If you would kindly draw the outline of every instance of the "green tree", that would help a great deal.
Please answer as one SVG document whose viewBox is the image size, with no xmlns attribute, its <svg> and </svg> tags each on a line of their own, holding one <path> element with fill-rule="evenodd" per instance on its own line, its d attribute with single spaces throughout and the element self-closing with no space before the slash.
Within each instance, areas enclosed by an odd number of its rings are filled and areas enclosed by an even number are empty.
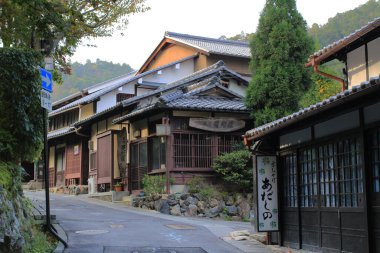
<svg viewBox="0 0 380 253">
<path fill-rule="evenodd" d="M 312 39 L 307 35 L 306 22 L 296 8 L 296 4 L 294 0 L 267 0 L 264 8 L 261 14 L 257 31 L 250 42 L 252 55 L 251 62 L 251 66 L 253 77 L 247 90 L 246 103 L 247 107 L 252 109 L 252 116 L 256 126 L 269 122 L 288 114 L 298 109 L 298 102 L 302 95 L 308 87 L 310 82 L 310 71 L 303 66 L 312 50 Z"/>
<path fill-rule="evenodd" d="M 144 4 L 145 0 L 82 0 L 72 1 L 50 0 L 0 0 L 0 39 L 4 47 L 14 47 L 31 48 L 36 50 L 40 50 L 41 42 L 48 48 L 54 52 L 54 58 L 58 68 L 65 72 L 70 72 L 68 59 L 74 52 L 77 46 L 81 43 L 83 38 L 111 36 L 115 30 L 121 31 L 128 25 L 128 14 L 138 13 L 147 10 Z"/>
<path fill-rule="evenodd" d="M 251 157 L 251 152 L 244 148 L 240 147 L 240 148 L 236 150 L 229 153 L 225 153 L 220 155 L 216 157 L 212 166 L 215 171 L 220 175 L 221 175 L 224 180 L 228 182 L 239 186 L 243 189 L 250 188 L 252 187 L 252 182 L 253 176 L 252 176 Z"/>
<path fill-rule="evenodd" d="M 43 129 L 42 116 L 39 96 L 41 83 L 38 68 L 42 64 L 41 55 L 35 51 L 2 48 L 0 51 L 0 155 L 1 161 L 16 163 L 20 161 L 34 161 L 41 153 L 43 140 L 42 133 Z"/>
<path fill-rule="evenodd" d="M 330 97 L 331 96 L 335 95 L 341 91 L 341 84 L 336 81 L 318 74 L 314 72 L 311 77 L 312 81 L 311 85 L 307 91 L 302 97 L 299 104 L 303 107 L 307 107 L 311 105 L 319 102 Z M 325 66 L 320 66 L 319 69 L 323 72 L 336 76 L 338 75 L 334 70 Z"/>
</svg>

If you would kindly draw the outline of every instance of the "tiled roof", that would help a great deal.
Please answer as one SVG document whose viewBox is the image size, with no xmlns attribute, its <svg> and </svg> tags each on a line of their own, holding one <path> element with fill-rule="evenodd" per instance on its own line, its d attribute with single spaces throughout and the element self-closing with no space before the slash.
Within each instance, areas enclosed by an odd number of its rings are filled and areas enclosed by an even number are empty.
<svg viewBox="0 0 380 253">
<path fill-rule="evenodd" d="M 75 132 L 75 128 L 70 126 L 68 127 L 63 128 L 53 131 L 49 132 L 47 136 L 48 139 L 52 139 L 69 134 Z"/>
<path fill-rule="evenodd" d="M 121 102 L 118 102 L 116 105 L 112 106 L 94 114 L 87 118 L 76 122 L 72 125 L 75 127 L 78 127 L 86 124 L 89 123 L 95 119 L 112 111 L 120 107 L 121 109 L 122 105 Z"/>
<path fill-rule="evenodd" d="M 238 94 L 224 87 L 220 84 L 221 80 L 219 76 L 221 70 L 225 69 L 221 61 L 218 67 L 214 66 L 212 69 L 219 71 L 214 71 L 206 70 L 202 73 L 209 73 L 214 74 L 214 76 L 199 80 L 196 83 L 189 81 L 194 79 L 185 78 L 189 82 L 178 82 L 178 85 L 169 85 L 170 89 L 165 90 L 165 93 L 155 91 L 150 93 L 150 96 L 159 95 L 158 99 L 149 100 L 144 99 L 150 97 L 145 94 L 140 96 L 123 101 L 123 103 L 130 105 L 133 103 L 129 101 L 133 99 L 137 102 L 142 102 L 133 110 L 128 114 L 114 120 L 113 123 L 119 123 L 140 114 L 153 110 L 161 108 L 163 109 L 168 108 L 174 109 L 191 110 L 222 111 L 237 112 L 248 113 L 248 111 L 244 104 L 243 98 Z M 225 93 L 230 93 L 229 97 L 212 96 L 208 95 L 201 95 L 206 91 L 216 89 L 214 88 L 219 88 Z M 199 76 L 199 73 L 193 76 Z M 163 90 L 164 86 L 159 89 Z"/>
<path fill-rule="evenodd" d="M 380 77 L 370 78 L 370 81 L 362 82 L 361 84 L 343 92 L 324 100 L 323 101 L 300 110 L 292 114 L 281 118 L 248 131 L 244 135 L 249 139 L 256 139 L 272 132 L 283 128 L 287 126 L 295 123 L 301 120 L 326 110 L 350 101 L 350 100 L 364 95 L 374 91 L 376 89 L 380 89 Z"/>
<path fill-rule="evenodd" d="M 174 100 L 166 104 L 167 107 L 175 109 L 191 109 L 213 111 L 235 111 L 233 112 L 239 111 L 246 112 L 248 111 L 242 99 L 231 99 L 219 97 L 207 96 L 190 96 L 188 97 L 182 97 Z"/>
<path fill-rule="evenodd" d="M 325 47 L 311 55 L 308 60 L 307 66 L 310 66 L 313 58 L 317 60 L 319 62 L 324 60 L 331 56 L 337 52 L 355 41 L 359 39 L 366 34 L 372 31 L 378 27 L 380 26 L 380 17 L 378 17 L 364 26 L 359 29 L 358 29 L 349 35 Z"/>
<path fill-rule="evenodd" d="M 159 67 L 145 72 L 138 75 L 132 76 L 129 74 L 125 75 L 106 81 L 101 84 L 109 84 L 104 88 L 77 100 L 72 102 L 49 113 L 49 117 L 55 115 L 63 111 L 81 104 L 86 104 L 94 101 L 101 96 L 118 88 L 128 83 L 139 79 L 140 78 L 155 72 L 182 62 L 198 56 L 196 54 L 184 58 L 179 60 Z"/>
<path fill-rule="evenodd" d="M 172 32 L 166 32 L 165 37 L 202 49 L 210 53 L 216 54 L 233 56 L 250 58 L 251 56 L 249 45 L 249 43 L 245 42 L 228 40 L 222 39 L 216 39 L 204 37 L 185 34 L 176 33 Z"/>
</svg>

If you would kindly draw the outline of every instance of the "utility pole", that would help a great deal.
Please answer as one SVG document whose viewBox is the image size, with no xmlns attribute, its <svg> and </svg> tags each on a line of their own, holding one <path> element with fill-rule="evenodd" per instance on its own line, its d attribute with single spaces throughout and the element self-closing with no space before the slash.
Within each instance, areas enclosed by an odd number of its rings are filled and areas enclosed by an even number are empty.
<svg viewBox="0 0 380 253">
<path fill-rule="evenodd" d="M 56 229 L 52 226 L 51 222 L 50 207 L 49 184 L 49 173 L 48 158 L 49 154 L 48 145 L 47 135 L 48 131 L 48 120 L 47 116 L 48 114 L 48 110 L 51 110 L 51 98 L 50 94 L 52 91 L 53 82 L 52 79 L 52 74 L 46 70 L 54 71 L 53 60 L 51 57 L 45 57 L 45 69 L 40 68 L 40 72 L 42 80 L 41 99 L 41 103 L 43 116 L 44 132 L 44 151 L 43 155 L 44 165 L 44 170 L 45 192 L 46 228 L 63 244 L 66 248 L 68 247 L 67 243 L 58 235 Z M 43 48 L 44 43 L 41 43 L 41 48 L 44 54 L 49 55 L 51 51 L 50 48 Z"/>
</svg>

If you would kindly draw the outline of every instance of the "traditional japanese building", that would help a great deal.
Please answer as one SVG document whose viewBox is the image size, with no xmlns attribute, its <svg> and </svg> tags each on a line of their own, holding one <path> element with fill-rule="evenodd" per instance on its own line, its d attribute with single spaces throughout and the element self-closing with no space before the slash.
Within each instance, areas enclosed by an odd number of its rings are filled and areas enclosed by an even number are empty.
<svg viewBox="0 0 380 253">
<path fill-rule="evenodd" d="M 345 61 L 348 84 L 342 85 L 351 88 L 321 102 L 270 123 L 257 127 L 245 133 L 245 141 L 253 150 L 254 157 L 265 155 L 277 156 L 278 166 L 279 233 L 272 233 L 274 242 L 290 247 L 321 252 L 380 252 L 380 91 L 380 18 L 339 41 L 332 44 L 312 55 L 307 65 L 316 67 L 333 59 Z"/>
<path fill-rule="evenodd" d="M 123 180 L 129 159 L 129 148 L 127 153 L 119 151 L 126 146 L 118 143 L 132 139 L 128 124 L 112 124 L 113 120 L 126 114 L 135 109 L 133 106 L 125 107 L 123 101 L 136 101 L 147 96 L 151 99 L 158 95 L 154 91 L 163 87 L 191 77 L 193 73 L 201 73 L 222 64 L 216 63 L 218 58 L 223 58 L 233 74 L 235 82 L 222 79 L 224 87 L 230 85 L 236 89 L 232 92 L 242 95 L 246 85 L 248 77 L 249 48 L 248 43 L 223 40 L 173 33 L 168 32 L 152 54 L 137 73 L 130 73 L 95 85 L 71 95 L 54 103 L 53 110 L 49 115 L 49 152 L 50 186 L 77 184 L 87 184 L 87 179 L 91 178 L 97 191 L 101 185 L 102 190 L 110 190 L 115 182 Z M 123 163 L 119 160 L 126 159 Z M 155 96 L 149 96 L 153 92 Z"/>
</svg>

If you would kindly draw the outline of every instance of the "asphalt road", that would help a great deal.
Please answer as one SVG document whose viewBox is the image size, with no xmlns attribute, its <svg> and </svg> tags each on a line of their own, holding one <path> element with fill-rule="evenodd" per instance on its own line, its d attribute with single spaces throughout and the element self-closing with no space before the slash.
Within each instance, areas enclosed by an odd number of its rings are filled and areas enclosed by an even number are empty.
<svg viewBox="0 0 380 253">
<path fill-rule="evenodd" d="M 68 248 L 63 252 L 68 253 L 130 253 L 142 253 L 151 252 L 162 253 L 166 252 L 173 253 L 232 253 L 243 252 L 219 238 L 223 236 L 227 236 L 230 231 L 249 228 L 249 224 L 220 221 L 215 221 L 208 219 L 197 219 L 181 217 L 175 217 L 145 210 L 137 210 L 117 204 L 100 201 L 81 196 L 51 194 L 51 213 L 56 215 L 58 221 L 68 236 Z M 26 192 L 27 197 L 44 202 L 44 192 Z"/>
</svg>

